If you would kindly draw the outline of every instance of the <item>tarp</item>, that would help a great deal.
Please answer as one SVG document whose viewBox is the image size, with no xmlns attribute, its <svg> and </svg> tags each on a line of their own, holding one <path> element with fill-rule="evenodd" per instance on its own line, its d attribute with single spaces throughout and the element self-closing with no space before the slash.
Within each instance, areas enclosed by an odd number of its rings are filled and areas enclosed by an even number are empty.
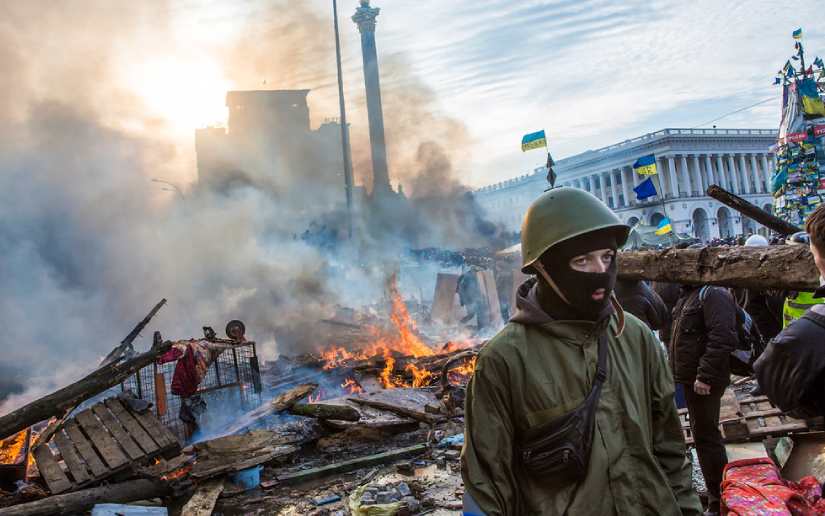
<svg viewBox="0 0 825 516">
<path fill-rule="evenodd" d="M 649 226 L 641 224 L 636 224 L 631 230 L 627 241 L 623 249 L 628 250 L 659 248 L 664 248 L 673 246 L 679 244 L 698 242 L 698 239 L 688 235 L 671 231 L 662 235 L 656 235 L 657 226 Z"/>
</svg>

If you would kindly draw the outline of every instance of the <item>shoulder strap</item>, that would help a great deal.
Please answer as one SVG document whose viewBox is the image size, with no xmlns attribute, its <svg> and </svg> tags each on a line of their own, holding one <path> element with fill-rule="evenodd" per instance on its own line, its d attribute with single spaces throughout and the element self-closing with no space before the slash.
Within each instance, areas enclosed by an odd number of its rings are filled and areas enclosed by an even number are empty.
<svg viewBox="0 0 825 516">
<path fill-rule="evenodd" d="M 596 373 L 591 388 L 591 390 L 582 406 L 583 407 L 587 406 L 589 410 L 594 411 L 600 397 L 601 388 L 607 377 L 608 370 L 607 349 L 608 347 L 606 334 L 603 333 L 598 340 L 598 356 Z"/>
</svg>

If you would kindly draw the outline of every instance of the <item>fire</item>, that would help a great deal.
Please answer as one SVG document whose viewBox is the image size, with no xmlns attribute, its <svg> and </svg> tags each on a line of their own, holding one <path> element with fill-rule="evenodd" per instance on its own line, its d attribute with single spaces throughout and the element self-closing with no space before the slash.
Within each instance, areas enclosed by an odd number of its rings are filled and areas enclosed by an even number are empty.
<svg viewBox="0 0 825 516">
<path fill-rule="evenodd" d="M 348 378 L 341 384 L 341 388 L 346 390 L 350 394 L 355 394 L 363 392 L 363 389 L 354 378 Z"/>
<path fill-rule="evenodd" d="M 392 376 L 394 369 L 395 360 L 392 356 L 386 355 L 385 358 L 385 366 L 379 376 L 383 386 L 386 388 L 395 388 L 394 378 Z"/>
<path fill-rule="evenodd" d="M 477 354 L 468 360 L 462 365 L 451 368 L 448 372 L 449 379 L 452 383 L 456 383 L 467 380 L 471 377 L 475 370 L 477 359 Z"/>
<path fill-rule="evenodd" d="M 185 476 L 192 470 L 192 464 L 188 464 L 183 466 L 165 474 L 161 476 L 161 480 L 167 481 L 171 481 L 176 480 Z"/>
<path fill-rule="evenodd" d="M 317 393 L 318 394 L 310 394 L 307 399 L 308 403 L 316 403 L 320 401 L 324 398 L 324 393 L 323 389 L 319 389 Z"/>
<path fill-rule="evenodd" d="M 422 368 L 418 368 L 415 364 L 410 363 L 404 368 L 411 373 L 413 378 L 413 382 L 412 386 L 416 388 L 420 387 L 424 387 L 429 385 L 433 377 L 433 373 L 430 371 Z"/>
<path fill-rule="evenodd" d="M 0 442 L 0 464 L 9 464 L 9 465 L 22 463 L 24 459 L 23 454 L 26 444 L 27 434 L 27 430 L 22 430 L 16 434 L 1 441 Z"/>
</svg>

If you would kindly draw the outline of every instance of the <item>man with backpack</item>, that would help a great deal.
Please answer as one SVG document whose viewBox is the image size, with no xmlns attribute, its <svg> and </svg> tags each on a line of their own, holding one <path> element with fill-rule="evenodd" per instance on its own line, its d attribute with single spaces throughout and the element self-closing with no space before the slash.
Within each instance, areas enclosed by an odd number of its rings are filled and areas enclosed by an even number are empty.
<svg viewBox="0 0 825 516">
<path fill-rule="evenodd" d="M 682 384 L 690 417 L 690 424 L 701 468 L 708 490 L 708 513 L 718 513 L 720 509 L 720 487 L 723 471 L 727 458 L 721 434 L 718 428 L 721 398 L 730 382 L 731 366 L 731 353 L 736 350 L 739 339 L 737 324 L 737 306 L 730 292 L 724 288 L 711 286 L 685 286 L 675 307 L 669 358 L 673 369 L 675 382 Z"/>
</svg>

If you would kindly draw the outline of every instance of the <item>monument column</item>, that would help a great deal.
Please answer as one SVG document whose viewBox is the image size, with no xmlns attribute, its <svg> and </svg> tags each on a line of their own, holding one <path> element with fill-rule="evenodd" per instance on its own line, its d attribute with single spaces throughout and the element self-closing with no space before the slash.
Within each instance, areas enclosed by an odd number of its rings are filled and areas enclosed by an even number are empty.
<svg viewBox="0 0 825 516">
<path fill-rule="evenodd" d="M 765 186 L 767 192 L 772 193 L 772 174 L 769 169 L 767 158 L 765 154 L 761 154 L 761 160 L 763 172 L 765 179 Z"/>
<path fill-rule="evenodd" d="M 622 207 L 621 203 L 619 201 L 618 187 L 616 179 L 616 170 L 612 168 L 609 172 L 611 188 L 612 195 L 614 208 L 618 209 Z"/>
<path fill-rule="evenodd" d="M 668 156 L 667 160 L 669 172 L 670 186 L 671 193 L 673 198 L 679 198 L 679 188 L 677 176 L 676 172 L 676 168 L 674 156 Z"/>
<path fill-rule="evenodd" d="M 756 192 L 752 185 L 753 185 L 753 170 L 747 170 L 744 154 L 739 154 L 739 166 L 740 172 L 743 178 L 744 186 L 744 193 L 752 194 Z"/>
<path fill-rule="evenodd" d="M 635 197 L 632 197 L 632 190 L 630 185 L 630 181 L 626 173 L 626 167 L 622 166 L 619 170 L 621 176 L 624 198 L 624 203 L 625 207 L 629 207 L 636 202 L 634 202 Z"/>
<path fill-rule="evenodd" d="M 369 0 L 361 0 L 360 5 L 352 19 L 358 26 L 361 36 L 362 55 L 368 115 L 373 175 L 373 196 L 391 192 L 389 179 L 381 98 L 378 64 L 375 37 L 376 18 L 380 12 L 379 8 L 370 7 Z"/>
<path fill-rule="evenodd" d="M 742 194 L 741 186 L 739 181 L 735 164 L 734 159 L 732 154 L 727 154 L 728 162 L 728 169 L 730 173 L 731 185 L 731 193 Z"/>
<path fill-rule="evenodd" d="M 714 176 L 713 167 L 710 155 L 708 154 L 704 154 L 705 161 L 706 175 L 707 181 L 707 185 L 716 184 L 716 180 Z"/>
<path fill-rule="evenodd" d="M 728 190 L 728 185 L 721 153 L 716 155 L 717 167 L 717 177 L 719 180 L 719 186 L 724 189 Z"/>
</svg>

